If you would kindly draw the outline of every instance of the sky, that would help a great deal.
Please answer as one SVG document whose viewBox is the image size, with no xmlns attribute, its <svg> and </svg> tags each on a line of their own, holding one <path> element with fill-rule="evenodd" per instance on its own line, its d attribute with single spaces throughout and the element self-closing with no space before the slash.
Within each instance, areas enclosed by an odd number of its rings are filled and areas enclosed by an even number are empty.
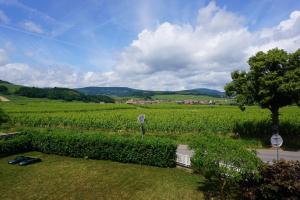
<svg viewBox="0 0 300 200">
<path fill-rule="evenodd" d="M 205 0 L 63 0 L 56 1 L 48 0 L 0 0 L 0 79 L 23 85 L 41 87 L 66 87 L 73 88 L 91 86 L 120 86 L 151 90 L 178 90 L 198 88 L 207 88 L 223 90 L 225 84 L 231 80 L 230 73 L 235 70 L 248 70 L 247 59 L 259 51 L 265 51 L 277 47 L 293 53 L 300 45 L 300 0 L 217 0 L 213 1 Z"/>
</svg>

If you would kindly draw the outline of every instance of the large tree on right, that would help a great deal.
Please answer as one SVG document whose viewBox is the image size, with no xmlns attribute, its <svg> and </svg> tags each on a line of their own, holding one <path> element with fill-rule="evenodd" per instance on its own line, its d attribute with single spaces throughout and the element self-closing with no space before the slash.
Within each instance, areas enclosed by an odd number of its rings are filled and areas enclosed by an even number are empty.
<svg viewBox="0 0 300 200">
<path fill-rule="evenodd" d="M 279 134 L 279 109 L 282 107 L 293 104 L 300 106 L 300 49 L 299 49 L 293 53 L 289 53 L 281 49 L 276 48 L 269 50 L 267 53 L 260 51 L 253 56 L 249 58 L 248 63 L 250 67 L 250 71 L 235 71 L 231 73 L 232 81 L 225 86 L 226 95 L 235 97 L 241 109 L 244 110 L 246 105 L 258 104 L 262 108 L 268 108 L 271 112 L 273 134 Z"/>
</svg>

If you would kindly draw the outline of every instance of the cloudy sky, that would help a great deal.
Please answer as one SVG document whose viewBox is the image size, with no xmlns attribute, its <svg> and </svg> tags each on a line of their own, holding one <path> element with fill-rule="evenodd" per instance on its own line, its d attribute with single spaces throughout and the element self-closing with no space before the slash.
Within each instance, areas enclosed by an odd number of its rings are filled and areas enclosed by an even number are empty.
<svg viewBox="0 0 300 200">
<path fill-rule="evenodd" d="M 290 52 L 300 48 L 300 0 L 218 0 L 214 1 L 202 0 L 189 1 L 175 0 L 63 0 L 56 1 L 47 0 L 0 0 L 0 79 L 23 85 L 45 87 L 53 86 L 66 87 L 101 86 L 125 86 L 142 89 L 161 90 L 177 90 L 204 87 L 222 90 L 225 83 L 230 81 L 230 71 L 247 69 L 247 58 L 260 50 L 264 51 L 276 47 L 282 48 Z"/>
</svg>

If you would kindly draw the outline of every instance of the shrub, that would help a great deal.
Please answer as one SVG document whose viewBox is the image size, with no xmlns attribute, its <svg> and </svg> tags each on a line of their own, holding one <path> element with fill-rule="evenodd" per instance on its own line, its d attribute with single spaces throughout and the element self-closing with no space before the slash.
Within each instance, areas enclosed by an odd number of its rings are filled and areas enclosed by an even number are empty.
<svg viewBox="0 0 300 200">
<path fill-rule="evenodd" d="M 0 126 L 3 122 L 4 123 L 9 121 L 9 118 L 7 114 L 0 108 Z"/>
<path fill-rule="evenodd" d="M 46 132 L 34 132 L 32 135 L 32 143 L 33 149 L 42 152 L 74 157 L 88 157 L 93 159 L 97 159 L 117 161 L 127 163 L 136 163 L 164 167 L 176 167 L 176 144 L 170 140 L 158 138 L 145 138 L 143 141 L 137 138 L 133 138 L 118 136 L 111 136 L 102 134 L 80 133 L 76 133 L 52 131 Z"/>
<path fill-rule="evenodd" d="M 31 138 L 29 134 L 21 134 L 23 135 L 16 136 L 12 138 L 2 139 L 0 139 L 0 156 L 2 156 L 10 154 L 18 153 L 26 151 L 30 151 L 32 149 L 31 144 Z"/>
<path fill-rule="evenodd" d="M 247 150 L 240 144 L 235 140 L 227 139 L 212 135 L 206 135 L 205 137 L 201 137 L 193 142 L 191 146 L 195 150 L 195 154 L 192 159 L 192 165 L 195 171 L 203 174 L 206 178 L 210 180 L 214 179 L 217 181 L 220 198 L 226 198 L 226 188 L 233 186 L 237 186 L 240 180 L 244 179 L 244 175 L 251 173 L 255 178 L 258 174 L 258 168 L 262 162 L 257 158 L 255 153 Z"/>
<path fill-rule="evenodd" d="M 286 199 L 295 200 L 300 198 L 300 161 L 287 161 L 281 160 L 271 165 L 264 164 L 259 170 L 260 176 L 261 177 L 259 180 L 253 181 L 253 179 L 249 179 L 240 183 L 241 189 L 244 195 L 244 198 L 253 199 Z M 247 192 L 244 191 L 251 191 Z"/>
</svg>

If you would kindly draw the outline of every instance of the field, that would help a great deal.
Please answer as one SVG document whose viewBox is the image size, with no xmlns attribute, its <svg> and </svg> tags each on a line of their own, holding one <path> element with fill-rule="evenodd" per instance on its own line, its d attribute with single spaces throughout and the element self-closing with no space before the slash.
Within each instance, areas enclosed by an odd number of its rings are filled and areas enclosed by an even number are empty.
<svg viewBox="0 0 300 200">
<path fill-rule="evenodd" d="M 187 100 L 210 101 L 211 99 L 215 104 L 228 105 L 235 102 L 233 99 L 217 97 L 208 96 L 204 95 L 183 94 L 182 94 L 156 94 L 150 97 L 152 98 L 150 99 L 157 100 L 164 102 L 173 102 Z M 141 97 L 115 97 L 116 101 L 119 102 L 125 103 L 126 101 L 131 99 L 138 100 L 142 100 L 145 98 Z"/>
<path fill-rule="evenodd" d="M 270 123 L 270 111 L 255 106 L 247 107 L 246 111 L 242 112 L 235 106 L 216 105 L 212 106 L 196 105 L 159 104 L 149 105 L 103 104 L 70 102 L 70 103 L 55 101 L 19 101 L 2 103 L 2 108 L 11 116 L 11 124 L 16 127 L 32 127 L 61 128 L 91 130 L 98 130 L 120 134 L 137 134 L 140 128 L 136 118 L 140 114 L 146 114 L 146 121 L 145 125 L 147 134 L 153 134 L 163 136 L 167 135 L 172 136 L 185 136 L 189 137 L 190 134 L 196 135 L 204 132 L 219 133 L 217 134 L 239 133 L 241 137 L 263 139 L 264 142 L 268 142 L 271 134 Z M 300 109 L 294 105 L 280 110 L 281 132 L 288 141 L 286 144 L 291 147 L 296 147 L 300 146 L 295 137 L 299 137 L 300 133 Z"/>
<path fill-rule="evenodd" d="M 206 101 L 212 100 L 223 103 L 229 102 L 229 99 L 224 98 L 220 98 L 208 96 L 202 95 L 194 95 L 186 94 L 188 95 L 182 94 L 170 94 L 164 95 L 164 94 L 162 95 L 155 95 L 152 97 L 153 99 L 162 100 L 174 101 L 187 100 L 208 100 Z"/>
<path fill-rule="evenodd" d="M 140 141 L 140 128 L 137 118 L 139 114 L 146 114 L 145 128 L 146 132 L 146 140 L 153 138 L 163 140 L 157 137 L 169 138 L 174 145 L 173 139 L 177 144 L 193 144 L 194 141 L 210 141 L 206 144 L 212 144 L 214 150 L 228 153 L 233 151 L 235 160 L 238 156 L 245 157 L 246 149 L 253 148 L 269 147 L 271 133 L 270 124 L 270 112 L 255 106 L 247 107 L 245 112 L 240 111 L 238 107 L 227 105 L 181 105 L 173 103 L 146 105 L 104 104 L 73 102 L 66 102 L 55 100 L 49 100 L 22 98 L 14 98 L 9 102 L 2 102 L 1 106 L 10 117 L 10 122 L 1 127 L 3 131 L 18 131 L 27 130 L 35 136 L 39 136 L 38 132 L 47 132 L 52 136 L 64 134 L 65 143 L 54 138 L 51 142 L 48 136 L 37 141 L 50 141 L 55 152 L 61 155 L 76 155 L 62 153 L 75 152 L 70 146 L 77 147 L 76 151 L 81 152 L 82 148 L 76 143 L 68 143 L 68 141 L 78 141 L 84 146 L 92 144 L 92 152 L 96 149 L 93 143 L 84 143 L 82 139 L 90 133 L 100 138 L 100 133 L 113 138 L 118 135 L 132 142 L 134 138 Z M 204 178 L 202 174 L 193 174 L 177 168 L 161 168 L 135 164 L 126 164 L 109 161 L 84 159 L 84 154 L 74 158 L 45 154 L 37 152 L 28 152 L 24 154 L 42 158 L 43 162 L 25 167 L 7 165 L 7 161 L 15 155 L 0 158 L 0 199 L 117 199 L 205 199 L 212 195 L 218 195 L 217 187 L 213 181 Z M 300 109 L 294 105 L 280 109 L 280 130 L 284 140 L 284 148 L 300 149 Z M 74 136 L 76 132 L 83 136 L 80 140 Z M 51 147 L 47 143 L 43 143 L 44 147 Z M 238 191 L 234 191 L 231 195 L 237 195 Z M 210 134 L 215 134 L 221 137 L 215 137 Z M 220 144 L 230 145 L 224 147 Z M 245 152 L 240 154 L 242 148 Z M 199 146 L 203 147 L 201 142 Z"/>
<path fill-rule="evenodd" d="M 36 152 L 29 152 L 24 155 L 39 157 L 44 161 L 40 163 L 24 167 L 6 164 L 8 160 L 13 158 L 13 155 L 5 158 L 0 158 L 0 199 L 20 199 L 24 200 L 31 199 L 124 199 L 203 199 L 203 193 L 196 188 L 205 180 L 200 176 L 195 174 L 191 174 L 182 170 L 174 168 L 170 169 L 131 164 L 125 164 L 108 161 L 89 160 L 51 155 L 44 154 Z"/>
</svg>

